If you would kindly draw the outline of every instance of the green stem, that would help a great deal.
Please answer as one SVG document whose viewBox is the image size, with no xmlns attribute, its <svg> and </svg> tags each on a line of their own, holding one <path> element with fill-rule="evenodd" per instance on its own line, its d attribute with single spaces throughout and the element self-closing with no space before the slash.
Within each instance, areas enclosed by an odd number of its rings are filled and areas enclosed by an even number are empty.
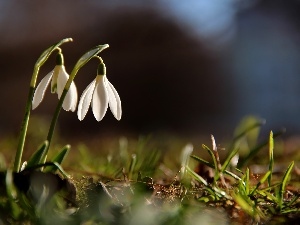
<svg viewBox="0 0 300 225">
<path fill-rule="evenodd" d="M 60 98 L 57 106 L 52 119 L 48 133 L 47 138 L 48 143 L 49 142 L 48 148 L 47 148 L 45 156 L 46 155 L 47 155 L 50 144 L 54 133 L 55 128 L 58 118 L 60 112 L 63 104 L 64 99 L 68 91 L 69 90 L 64 89 Z"/>
<path fill-rule="evenodd" d="M 74 79 L 76 75 L 79 70 L 79 69 L 75 67 L 72 71 L 68 80 L 65 86 L 63 91 L 56 108 L 51 122 L 47 137 L 47 141 L 49 142 L 48 148 L 47 148 L 45 156 L 46 155 L 47 155 L 49 149 L 50 143 L 51 143 L 55 128 L 63 103 L 64 100 L 66 95 L 69 90 L 71 83 Z"/>
<path fill-rule="evenodd" d="M 34 67 L 34 69 L 31 82 L 27 100 L 25 108 L 24 118 L 22 122 L 21 127 L 18 145 L 14 163 L 14 170 L 15 172 L 19 172 L 20 169 L 22 156 L 25 142 L 26 136 L 29 120 L 32 104 L 32 100 L 34 95 L 35 89 L 35 81 L 39 71 L 39 67 Z"/>
<path fill-rule="evenodd" d="M 18 145 L 17 148 L 16 157 L 15 155 L 14 170 L 15 172 L 19 172 L 21 164 L 21 160 L 23 152 L 26 136 L 29 120 L 31 109 L 31 104 L 34 92 L 35 89 L 32 87 L 30 87 L 26 105 L 25 110 L 24 118 L 22 123 L 21 128 Z"/>
</svg>

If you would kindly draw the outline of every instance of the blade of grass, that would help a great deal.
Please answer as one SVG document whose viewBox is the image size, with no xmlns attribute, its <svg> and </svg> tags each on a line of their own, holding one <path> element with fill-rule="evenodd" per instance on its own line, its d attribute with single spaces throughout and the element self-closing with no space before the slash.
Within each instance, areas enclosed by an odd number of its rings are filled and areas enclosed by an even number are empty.
<svg viewBox="0 0 300 225">
<path fill-rule="evenodd" d="M 292 204 L 296 202 L 299 198 L 300 197 L 300 193 L 299 193 L 295 194 L 295 195 L 287 204 L 286 202 L 286 206 L 288 206 L 288 207 L 292 206 Z M 299 208 L 298 210 L 300 210 Z"/>
<path fill-rule="evenodd" d="M 207 150 L 209 154 L 213 160 L 213 166 L 214 164 L 213 168 L 215 169 L 215 174 L 214 179 L 215 183 L 219 178 L 220 176 L 217 162 L 216 158 L 212 150 L 205 145 L 203 143 L 202 147 Z"/>
<path fill-rule="evenodd" d="M 210 198 L 211 196 L 213 200 L 214 198 L 214 201 L 218 201 L 222 199 L 220 198 L 223 198 L 224 196 L 224 198 L 232 200 L 230 199 L 232 199 L 231 196 L 227 195 L 227 193 L 226 192 L 219 189 L 215 186 L 211 187 L 208 186 L 208 187 L 203 188 L 211 194 Z"/>
<path fill-rule="evenodd" d="M 227 167 L 231 161 L 232 159 L 237 153 L 239 149 L 237 148 L 235 149 L 232 151 L 231 151 L 229 155 L 224 162 L 221 168 L 221 172 L 224 172 Z"/>
<path fill-rule="evenodd" d="M 232 197 L 230 196 L 224 191 L 215 186 L 212 187 L 212 188 L 219 196 L 220 197 L 225 197 L 227 199 L 232 199 Z"/>
<path fill-rule="evenodd" d="M 288 180 L 289 177 L 291 173 L 292 169 L 294 165 L 294 161 L 292 161 L 289 165 L 283 177 L 281 184 L 279 188 L 279 208 L 281 212 L 283 206 L 284 198 L 283 198 L 285 190 Z"/>
<path fill-rule="evenodd" d="M 201 176 L 195 172 L 187 166 L 186 169 L 187 172 L 198 181 L 202 183 L 206 186 L 208 185 L 207 181 Z"/>
<path fill-rule="evenodd" d="M 214 168 L 214 165 L 207 161 L 195 155 L 191 155 L 191 159 L 192 158 L 201 163 L 202 163 L 207 166 L 211 168 Z"/>
<path fill-rule="evenodd" d="M 62 150 L 50 161 L 54 163 L 55 162 L 59 164 L 60 165 L 61 165 L 63 161 L 66 157 L 69 151 L 71 146 L 69 145 L 67 145 L 62 148 Z M 50 166 L 46 168 L 42 171 L 47 172 L 55 172 L 57 171 L 57 167 L 53 166 Z"/>
<path fill-rule="evenodd" d="M 239 181 L 242 180 L 240 177 L 233 173 L 227 170 L 225 170 L 224 173 Z"/>
<path fill-rule="evenodd" d="M 71 147 L 70 145 L 65 145 L 67 146 L 64 146 L 60 152 L 52 159 L 52 162 L 57 162 L 58 164 L 62 164 L 63 160 L 65 159 L 68 154 L 69 151 Z"/>
<path fill-rule="evenodd" d="M 213 135 L 211 135 L 211 139 L 212 143 L 213 151 L 212 151 L 215 157 L 217 165 L 218 173 L 219 173 L 219 177 L 214 176 L 214 178 L 216 182 L 219 178 L 220 179 L 222 186 L 227 188 L 228 187 L 223 175 L 222 168 L 222 167 L 219 156 L 218 151 L 218 150 L 215 139 Z"/>
<path fill-rule="evenodd" d="M 269 176 L 271 175 L 271 171 L 267 171 L 266 173 L 260 180 L 250 194 L 251 197 L 254 193 L 262 183 L 264 183 Z"/>
<path fill-rule="evenodd" d="M 266 217 L 262 211 L 250 200 L 248 196 L 244 196 L 239 193 L 237 194 L 233 194 L 233 197 L 236 203 L 248 214 L 257 222 L 258 222 L 262 219 L 266 219 Z"/>
<path fill-rule="evenodd" d="M 267 145 L 268 145 L 269 141 L 270 140 L 266 141 L 252 149 L 248 155 L 238 163 L 238 168 L 241 168 L 253 157 L 262 149 Z M 284 130 L 282 130 L 273 134 L 273 138 L 277 137 L 281 135 L 286 131 Z"/>
<path fill-rule="evenodd" d="M 300 210 L 299 208 L 293 208 L 295 209 L 290 209 L 281 211 L 282 214 L 296 213 L 297 211 L 299 214 Z"/>
<path fill-rule="evenodd" d="M 70 177 L 57 162 L 46 162 L 46 163 L 35 165 L 29 168 L 24 169 L 22 172 L 38 169 L 39 168 L 51 166 L 52 168 L 52 166 L 56 167 L 58 171 L 62 174 L 64 178 L 70 178 Z"/>
<path fill-rule="evenodd" d="M 26 169 L 42 163 L 44 158 L 47 156 L 45 155 L 48 147 L 49 142 L 48 141 L 44 141 L 43 143 L 38 149 L 31 157 L 28 161 L 27 164 Z"/>
<path fill-rule="evenodd" d="M 245 177 L 245 181 L 244 179 L 245 185 L 245 194 L 248 195 L 249 195 L 249 191 L 250 187 L 249 188 L 250 182 L 249 184 L 250 178 L 250 172 L 248 167 L 246 170 Z"/>
<path fill-rule="evenodd" d="M 273 133 L 271 130 L 269 138 L 269 170 L 270 174 L 268 178 L 268 186 L 271 186 L 272 176 L 274 164 L 274 158 L 273 154 L 274 148 L 274 142 Z"/>
<path fill-rule="evenodd" d="M 264 190 L 256 190 L 256 193 L 264 197 L 269 201 L 274 202 L 272 203 L 278 204 L 278 198 L 269 192 Z"/>
<path fill-rule="evenodd" d="M 241 177 L 238 184 L 238 188 L 239 192 L 246 194 L 244 195 L 249 195 L 246 193 L 249 193 L 249 170 L 248 167 L 245 173 L 242 177 L 242 179 Z"/>
<path fill-rule="evenodd" d="M 199 162 L 200 163 L 202 163 L 207 166 L 214 169 L 214 165 L 203 159 L 197 156 L 193 155 L 191 155 L 191 159 L 192 158 Z M 228 175 L 232 177 L 237 180 L 241 180 L 241 178 L 233 173 L 227 170 L 224 170 L 223 172 Z"/>
<path fill-rule="evenodd" d="M 239 194 L 234 194 L 233 197 L 235 201 L 243 210 L 244 211 L 251 216 L 254 217 L 256 213 L 255 214 L 254 206 L 249 204 L 243 197 L 242 195 L 238 193 Z"/>
</svg>

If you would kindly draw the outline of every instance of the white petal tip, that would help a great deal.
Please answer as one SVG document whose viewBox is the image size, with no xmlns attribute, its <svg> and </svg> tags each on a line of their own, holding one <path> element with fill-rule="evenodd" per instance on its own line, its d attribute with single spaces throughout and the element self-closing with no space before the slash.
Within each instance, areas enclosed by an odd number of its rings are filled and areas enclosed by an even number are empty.
<svg viewBox="0 0 300 225">
<path fill-rule="evenodd" d="M 99 123 L 103 118 L 104 117 L 100 118 L 96 118 L 95 116 L 95 118 Z"/>
<path fill-rule="evenodd" d="M 85 118 L 85 114 L 84 116 L 82 113 L 81 114 L 79 110 L 77 113 L 78 120 L 81 121 Z"/>
</svg>

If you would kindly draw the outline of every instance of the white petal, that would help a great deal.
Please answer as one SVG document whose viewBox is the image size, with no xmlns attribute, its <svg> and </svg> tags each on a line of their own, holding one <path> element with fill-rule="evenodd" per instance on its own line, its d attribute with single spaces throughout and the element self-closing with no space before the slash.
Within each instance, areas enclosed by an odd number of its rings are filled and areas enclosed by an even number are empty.
<svg viewBox="0 0 300 225">
<path fill-rule="evenodd" d="M 75 85 L 74 82 L 72 82 L 64 100 L 63 104 L 63 108 L 64 110 L 69 111 L 69 110 L 73 111 L 76 109 L 77 99 L 77 90 Z M 60 99 L 66 83 L 69 78 L 69 76 L 65 70 L 65 67 L 62 65 L 59 71 L 58 77 L 57 80 L 57 90 L 58 98 Z"/>
<path fill-rule="evenodd" d="M 106 85 L 108 93 L 109 101 L 109 105 L 110 109 L 114 116 L 117 120 L 120 120 L 122 115 L 121 101 L 119 96 L 116 90 L 113 85 L 109 82 L 107 78 L 106 77 L 106 81 L 107 85 Z"/>
<path fill-rule="evenodd" d="M 71 100 L 70 105 L 71 105 L 71 109 L 70 109 L 73 113 L 76 109 L 78 97 L 77 90 L 75 83 L 72 80 L 70 88 L 67 94 L 65 101 L 68 99 L 70 99 Z"/>
<path fill-rule="evenodd" d="M 54 71 L 53 69 L 53 74 L 51 84 L 51 93 L 57 93 L 57 83 L 59 71 L 61 70 L 61 66 L 55 66 Z"/>
<path fill-rule="evenodd" d="M 56 67 L 60 67 L 59 70 L 57 78 L 57 90 L 58 98 L 60 99 L 61 96 L 64 89 L 66 83 L 69 77 L 69 76 L 66 72 L 63 65 L 59 66 Z"/>
<path fill-rule="evenodd" d="M 107 110 L 108 106 L 108 96 L 104 81 L 105 77 L 103 76 L 98 75 L 97 80 L 97 82 L 94 93 L 93 92 L 92 107 L 93 113 L 97 121 L 101 121 L 105 114 Z"/>
<path fill-rule="evenodd" d="M 95 89 L 96 79 L 94 79 L 87 87 L 82 94 L 79 101 L 77 114 L 80 121 L 83 120 L 86 115 L 90 105 L 92 99 L 93 93 Z"/>
<path fill-rule="evenodd" d="M 53 71 L 52 71 L 46 75 L 41 81 L 37 87 L 35 91 L 34 96 L 32 102 L 32 109 L 34 109 L 40 104 L 43 99 L 45 92 L 45 91 L 49 85 L 52 77 L 53 75 Z"/>
</svg>

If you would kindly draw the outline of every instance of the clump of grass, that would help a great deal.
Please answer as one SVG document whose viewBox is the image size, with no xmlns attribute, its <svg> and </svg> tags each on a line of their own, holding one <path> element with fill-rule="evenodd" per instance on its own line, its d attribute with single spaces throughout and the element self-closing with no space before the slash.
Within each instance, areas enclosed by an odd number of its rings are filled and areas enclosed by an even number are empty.
<svg viewBox="0 0 300 225">
<path fill-rule="evenodd" d="M 54 173 L 54 167 L 59 175 L 56 179 L 62 183 L 62 188 L 53 190 L 51 198 L 47 194 L 47 188 L 39 191 L 39 198 L 33 198 L 34 192 L 23 192 L 13 179 L 13 172 L 2 173 L 2 188 L 0 205 L 2 213 L 0 217 L 2 221 L 9 221 L 16 224 L 26 223 L 35 223 L 96 224 L 245 224 L 261 223 L 276 224 L 282 221 L 291 223 L 299 217 L 299 194 L 296 185 L 293 190 L 293 182 L 289 182 L 295 177 L 293 170 L 295 164 L 292 160 L 281 173 L 274 173 L 274 167 L 277 163 L 274 159 L 274 135 L 271 131 L 265 149 L 261 148 L 255 154 L 267 150 L 268 164 L 265 171 L 260 174 L 254 174 L 249 166 L 237 168 L 238 164 L 233 160 L 239 153 L 237 144 L 229 144 L 236 147 L 224 158 L 219 157 L 219 151 L 214 137 L 212 136 L 212 149 L 206 145 L 202 145 L 202 149 L 207 152 L 212 160 L 205 160 L 198 156 L 193 154 L 194 146 L 190 144 L 183 148 L 181 156 L 181 164 L 174 176 L 169 177 L 167 161 L 158 149 L 149 148 L 152 139 L 142 138 L 136 144 L 134 149 L 129 149 L 127 140 L 123 138 L 120 141 L 119 149 L 108 157 L 102 156 L 103 166 L 94 173 L 88 173 L 84 176 L 77 175 L 76 178 L 64 177 L 64 171 L 58 168 L 53 164 L 43 165 Z M 29 174 L 37 172 L 39 168 L 34 168 Z M 88 157 L 83 163 L 89 163 Z M 91 154 L 88 149 L 84 154 Z M 40 157 L 34 155 L 32 160 Z M 30 189 L 38 189 L 32 185 Z M 249 157 L 250 152 L 243 157 Z M 235 143 L 240 139 L 234 139 Z M 257 146 L 263 146 L 259 142 Z M 244 138 L 243 134 L 240 138 Z"/>
<path fill-rule="evenodd" d="M 194 172 L 191 168 L 187 168 L 189 172 L 195 179 L 209 190 L 203 199 L 207 203 L 211 204 L 216 201 L 230 202 L 231 209 L 228 213 L 233 217 L 240 217 L 242 213 L 248 215 L 248 221 L 261 222 L 265 223 L 272 221 L 273 217 L 290 218 L 299 217 L 299 194 L 297 190 L 292 191 L 288 189 L 288 182 L 291 178 L 294 165 L 294 161 L 290 162 L 282 176 L 282 177 L 277 176 L 276 179 L 273 175 L 274 161 L 274 141 L 273 132 L 270 132 L 268 143 L 269 153 L 269 165 L 263 174 L 253 174 L 247 166 L 242 170 L 235 168 L 229 168 L 229 163 L 238 153 L 237 149 L 233 149 L 225 160 L 223 166 L 217 159 L 215 150 L 211 150 L 203 144 L 203 148 L 208 151 L 212 159 L 212 163 L 204 160 L 194 155 L 190 156 L 196 161 L 214 170 L 213 181 L 209 184 L 204 177 Z M 247 162 L 264 147 L 266 142 L 263 142 L 251 150 L 243 159 L 239 167 Z M 224 180 L 222 180 L 220 174 L 224 174 L 226 185 L 224 185 Z M 213 139 L 213 149 L 217 149 Z M 244 136 L 248 133 L 243 132 Z M 243 135 L 238 136 L 240 139 Z M 225 204 L 224 207 L 228 208 Z M 227 177 L 232 179 L 226 179 Z M 233 172 L 238 171 L 238 173 Z"/>
</svg>

